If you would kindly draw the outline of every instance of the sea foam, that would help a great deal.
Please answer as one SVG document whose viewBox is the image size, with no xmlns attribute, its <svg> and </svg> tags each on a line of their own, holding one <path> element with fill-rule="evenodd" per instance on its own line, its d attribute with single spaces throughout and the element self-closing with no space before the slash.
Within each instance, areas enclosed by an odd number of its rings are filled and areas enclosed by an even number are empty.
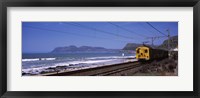
<svg viewBox="0 0 200 98">
<path fill-rule="evenodd" d="M 22 62 L 35 61 L 39 61 L 42 60 L 40 61 L 49 60 L 55 60 L 57 58 L 34 58 L 30 59 L 22 59 Z"/>
</svg>

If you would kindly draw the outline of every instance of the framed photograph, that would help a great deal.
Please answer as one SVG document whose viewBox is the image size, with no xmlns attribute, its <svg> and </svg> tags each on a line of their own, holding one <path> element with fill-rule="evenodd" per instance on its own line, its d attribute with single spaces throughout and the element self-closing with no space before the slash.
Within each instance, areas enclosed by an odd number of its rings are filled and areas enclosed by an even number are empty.
<svg viewBox="0 0 200 98">
<path fill-rule="evenodd" d="M 0 74 L 1 79 L 0 83 L 1 93 L 1 97 L 11 98 L 48 97 L 74 97 L 78 98 L 83 97 L 126 97 L 158 98 L 162 97 L 167 98 L 180 98 L 184 97 L 189 98 L 199 97 L 199 68 L 198 53 L 199 43 L 198 39 L 199 35 L 199 18 L 200 4 L 199 0 L 172 0 L 168 1 L 148 0 L 114 0 L 116 1 L 109 0 L 97 1 L 87 0 L 83 1 L 75 0 L 48 0 L 44 1 L 38 0 L 7 0 L 0 3 L 1 8 L 0 13 L 1 46 Z"/>
</svg>

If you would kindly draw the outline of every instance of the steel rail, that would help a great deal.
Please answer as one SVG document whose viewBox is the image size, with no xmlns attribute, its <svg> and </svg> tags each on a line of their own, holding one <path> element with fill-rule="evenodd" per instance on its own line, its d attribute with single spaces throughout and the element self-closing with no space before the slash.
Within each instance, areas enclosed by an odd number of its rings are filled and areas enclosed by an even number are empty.
<svg viewBox="0 0 200 98">
<path fill-rule="evenodd" d="M 140 64 L 140 62 L 136 61 L 134 62 L 129 62 L 117 64 L 110 65 L 97 67 L 93 68 L 84 69 L 72 71 L 64 72 L 58 72 L 43 74 L 40 75 L 43 76 L 93 76 L 107 73 L 111 72 L 110 73 L 114 71 L 114 70 L 120 72 L 118 71 L 123 69 L 124 70 L 136 65 Z"/>
</svg>

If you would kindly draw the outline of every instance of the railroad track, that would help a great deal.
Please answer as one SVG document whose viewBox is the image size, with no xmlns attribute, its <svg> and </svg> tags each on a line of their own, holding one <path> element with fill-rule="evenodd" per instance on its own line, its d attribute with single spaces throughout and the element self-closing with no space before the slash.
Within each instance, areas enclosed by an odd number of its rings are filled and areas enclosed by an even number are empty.
<svg viewBox="0 0 200 98">
<path fill-rule="evenodd" d="M 132 69 L 134 69 L 142 66 L 139 64 L 135 65 L 132 65 L 128 66 L 118 69 L 105 72 L 101 73 L 98 73 L 91 76 L 111 76 L 116 74 L 122 72 Z M 136 69 L 135 71 L 137 71 Z"/>
<path fill-rule="evenodd" d="M 139 61 L 134 61 L 136 62 L 130 62 L 118 64 L 111 65 L 98 67 L 86 69 L 71 71 L 67 72 L 63 72 L 53 73 L 43 74 L 43 76 L 106 76 L 111 75 L 122 72 L 128 70 L 140 67 L 141 66 L 142 66 Z"/>
<path fill-rule="evenodd" d="M 143 66 L 139 64 L 138 65 L 139 61 L 138 63 L 134 63 L 133 65 L 127 66 L 121 68 L 108 71 L 100 73 L 98 73 L 91 76 L 108 76 L 116 74 L 122 72 L 132 69 L 137 68 Z"/>
</svg>

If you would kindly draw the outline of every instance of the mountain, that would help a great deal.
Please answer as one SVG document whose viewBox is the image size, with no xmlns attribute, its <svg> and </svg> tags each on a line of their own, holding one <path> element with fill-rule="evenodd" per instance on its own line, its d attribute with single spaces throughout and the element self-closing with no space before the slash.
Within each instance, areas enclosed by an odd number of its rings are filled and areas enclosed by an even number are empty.
<svg viewBox="0 0 200 98">
<path fill-rule="evenodd" d="M 140 46 L 142 46 L 142 44 L 132 43 L 127 43 L 123 49 L 122 50 L 118 49 L 107 49 L 102 47 L 98 47 L 84 46 L 79 47 L 72 45 L 71 46 L 59 47 L 56 48 L 52 51 L 50 52 L 55 53 L 110 53 L 125 52 L 135 51 L 136 48 Z M 170 38 L 170 49 L 172 49 L 177 48 L 178 44 L 178 36 L 174 36 Z M 168 39 L 166 40 L 164 40 L 162 44 L 158 46 L 154 46 L 153 48 L 165 49 L 166 51 L 168 48 Z M 149 46 L 153 47 L 150 45 L 149 45 Z"/>
<path fill-rule="evenodd" d="M 124 46 L 123 50 L 135 50 L 137 47 L 143 45 L 141 44 L 131 43 L 127 43 L 125 47 Z"/>
<path fill-rule="evenodd" d="M 178 36 L 174 36 L 170 38 L 170 49 L 172 49 L 177 48 L 178 44 Z M 135 50 L 138 46 L 142 46 L 142 44 L 132 43 L 128 43 L 128 45 L 127 43 L 123 49 L 124 50 Z M 154 48 L 163 49 L 167 50 L 168 48 L 168 39 L 166 40 L 164 40 L 162 44 L 157 46 L 154 46 L 148 45 Z"/>
<path fill-rule="evenodd" d="M 85 46 L 77 47 L 73 45 L 70 46 L 60 47 L 55 48 L 52 52 L 51 50 L 51 53 L 100 53 L 115 52 L 119 52 L 119 50 L 115 49 L 108 49 L 101 47 L 97 47 Z"/>
<path fill-rule="evenodd" d="M 172 49 L 177 48 L 178 44 L 178 36 L 172 36 L 174 37 L 170 37 L 169 41 L 170 39 L 170 49 Z M 157 47 L 161 49 L 166 49 L 167 51 L 168 47 L 168 39 L 164 41 L 163 42 L 160 46 Z"/>
</svg>

